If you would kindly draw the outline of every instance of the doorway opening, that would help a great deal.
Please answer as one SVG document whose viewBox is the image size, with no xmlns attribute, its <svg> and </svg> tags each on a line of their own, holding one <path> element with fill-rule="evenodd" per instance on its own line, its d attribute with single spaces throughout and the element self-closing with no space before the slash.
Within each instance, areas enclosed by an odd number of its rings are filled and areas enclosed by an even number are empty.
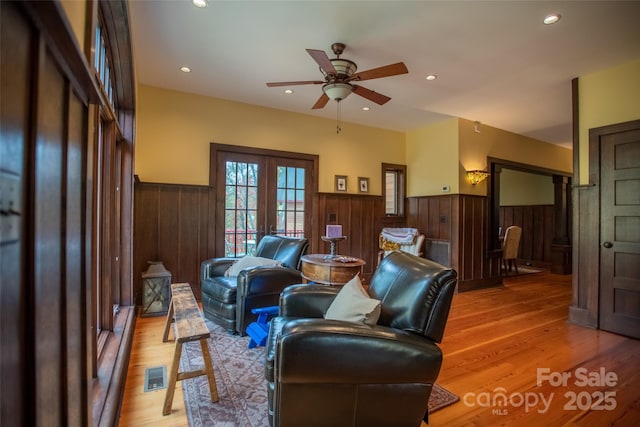
<svg viewBox="0 0 640 427">
<path fill-rule="evenodd" d="M 507 225 L 519 225 L 522 229 L 522 240 L 518 258 L 526 264 L 547 268 L 553 273 L 564 274 L 571 274 L 571 220 L 572 216 L 571 193 L 571 177 L 569 173 L 501 159 L 488 157 L 487 162 L 490 172 L 490 181 L 488 187 L 489 210 L 488 233 L 489 251 L 501 250 L 502 246 L 501 238 Z M 506 207 L 501 203 L 501 184 L 503 173 L 512 177 L 516 174 L 529 174 L 536 182 L 548 182 L 551 187 L 551 205 L 530 205 Z"/>
</svg>

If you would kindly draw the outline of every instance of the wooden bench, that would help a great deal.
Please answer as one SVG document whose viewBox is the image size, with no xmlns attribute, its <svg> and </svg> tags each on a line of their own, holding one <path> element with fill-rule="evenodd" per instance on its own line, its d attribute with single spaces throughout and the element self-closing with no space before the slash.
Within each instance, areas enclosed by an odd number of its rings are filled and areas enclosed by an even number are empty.
<svg viewBox="0 0 640 427">
<path fill-rule="evenodd" d="M 219 398 L 207 340 L 211 335 L 202 317 L 189 283 L 177 283 L 171 285 L 171 299 L 163 336 L 163 342 L 167 342 L 172 323 L 175 323 L 174 333 L 175 339 L 175 350 L 163 410 L 163 415 L 170 415 L 176 382 L 182 380 L 207 375 L 209 387 L 212 402 L 217 402 Z M 205 368 L 192 371 L 179 372 L 179 367 L 183 344 L 192 341 L 200 341 Z"/>
</svg>

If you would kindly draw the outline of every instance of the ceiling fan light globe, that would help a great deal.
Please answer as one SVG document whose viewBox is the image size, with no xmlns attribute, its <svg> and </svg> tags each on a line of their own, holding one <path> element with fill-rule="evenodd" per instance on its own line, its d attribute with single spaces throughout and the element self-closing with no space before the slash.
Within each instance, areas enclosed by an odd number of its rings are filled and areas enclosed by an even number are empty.
<svg viewBox="0 0 640 427">
<path fill-rule="evenodd" d="M 348 95 L 352 92 L 353 88 L 350 84 L 344 83 L 331 83 L 323 86 L 323 91 L 330 99 L 338 102 L 345 99 Z"/>
</svg>

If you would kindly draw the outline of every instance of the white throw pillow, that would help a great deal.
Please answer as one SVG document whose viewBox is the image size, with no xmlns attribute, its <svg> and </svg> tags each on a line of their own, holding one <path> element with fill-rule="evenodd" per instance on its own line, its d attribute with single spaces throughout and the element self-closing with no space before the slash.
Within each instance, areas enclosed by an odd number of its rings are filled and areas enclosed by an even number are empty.
<svg viewBox="0 0 640 427">
<path fill-rule="evenodd" d="M 371 298 L 363 287 L 358 275 L 357 275 L 343 286 L 330 306 L 325 314 L 325 319 L 339 320 L 362 323 L 370 325 L 375 325 L 379 319 L 381 301 Z"/>
<path fill-rule="evenodd" d="M 241 258 L 229 267 L 225 272 L 225 276 L 229 277 L 232 276 L 239 276 L 240 271 L 260 266 L 282 266 L 282 263 L 280 261 L 268 258 L 259 257 L 251 256 L 246 256 Z"/>
</svg>

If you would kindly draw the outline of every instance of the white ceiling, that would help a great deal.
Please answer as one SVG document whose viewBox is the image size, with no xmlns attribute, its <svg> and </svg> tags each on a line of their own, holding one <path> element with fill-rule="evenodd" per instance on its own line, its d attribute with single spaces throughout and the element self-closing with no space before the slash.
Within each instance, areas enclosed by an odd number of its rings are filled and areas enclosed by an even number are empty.
<svg viewBox="0 0 640 427">
<path fill-rule="evenodd" d="M 416 129 L 450 116 L 460 117 L 560 145 L 571 147 L 571 79 L 640 58 L 640 1 L 242 1 L 209 1 L 206 8 L 196 8 L 187 0 L 132 0 L 129 4 L 136 69 L 139 83 L 322 117 L 336 119 L 336 103 L 331 100 L 323 110 L 310 110 L 322 93 L 320 85 L 293 86 L 294 94 L 285 96 L 283 87 L 268 88 L 265 83 L 278 81 L 323 80 L 318 66 L 304 49 L 324 49 L 332 59 L 331 44 L 340 41 L 348 46 L 341 57 L 357 62 L 358 72 L 401 61 L 407 65 L 409 74 L 364 81 L 360 85 L 393 98 L 381 107 L 353 93 L 342 102 L 343 129 L 348 122 L 401 131 Z M 548 13 L 560 13 L 562 18 L 556 25 L 544 26 L 542 20 Z M 439 75 L 437 80 L 429 83 L 424 77 L 432 73 Z M 179 70 L 184 64 L 193 69 L 188 75 Z"/>
</svg>

